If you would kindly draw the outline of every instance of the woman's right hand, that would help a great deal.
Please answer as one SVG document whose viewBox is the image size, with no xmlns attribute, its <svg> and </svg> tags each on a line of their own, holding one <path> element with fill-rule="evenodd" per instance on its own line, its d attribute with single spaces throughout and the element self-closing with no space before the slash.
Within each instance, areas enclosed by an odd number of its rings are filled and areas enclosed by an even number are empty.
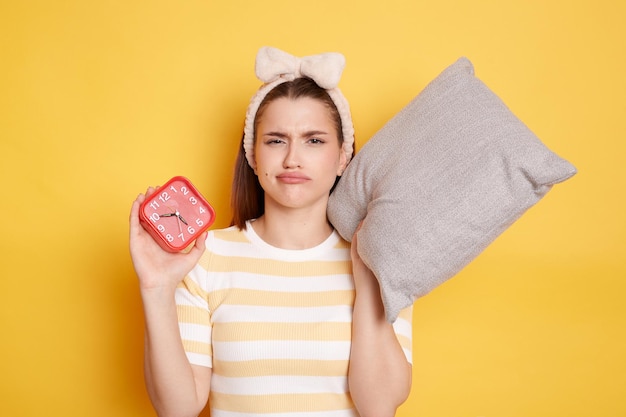
<svg viewBox="0 0 626 417">
<path fill-rule="evenodd" d="M 178 284 L 192 269 L 196 265 L 205 249 L 206 232 L 200 235 L 187 253 L 170 253 L 162 249 L 149 233 L 141 226 L 139 218 L 139 208 L 144 199 L 155 191 L 154 187 L 149 187 L 145 194 L 140 194 L 132 205 L 130 216 L 130 251 L 132 260 L 142 291 L 159 290 L 174 290 Z"/>
</svg>

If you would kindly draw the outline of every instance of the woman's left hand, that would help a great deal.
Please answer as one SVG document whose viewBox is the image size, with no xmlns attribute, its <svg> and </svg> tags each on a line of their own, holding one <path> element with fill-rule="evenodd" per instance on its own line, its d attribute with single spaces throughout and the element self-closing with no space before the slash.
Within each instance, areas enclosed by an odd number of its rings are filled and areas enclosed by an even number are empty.
<svg viewBox="0 0 626 417">
<path fill-rule="evenodd" d="M 358 235 L 360 224 L 352 238 L 351 253 L 355 291 L 355 300 L 353 314 L 352 343 L 349 373 L 349 384 L 352 397 L 361 417 L 370 417 L 393 416 L 398 406 L 405 401 L 410 391 L 411 381 L 411 368 L 397 339 L 392 325 L 386 321 L 379 283 L 376 277 L 358 253 Z"/>
</svg>

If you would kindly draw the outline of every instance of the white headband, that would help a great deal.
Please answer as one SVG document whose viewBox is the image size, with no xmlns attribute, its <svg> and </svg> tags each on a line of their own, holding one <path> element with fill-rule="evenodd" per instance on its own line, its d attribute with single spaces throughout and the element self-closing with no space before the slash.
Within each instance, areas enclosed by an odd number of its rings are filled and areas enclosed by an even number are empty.
<svg viewBox="0 0 626 417">
<path fill-rule="evenodd" d="M 337 87 L 345 64 L 345 59 L 343 55 L 338 53 L 325 53 L 317 55 L 298 58 L 278 49 L 270 47 L 262 47 L 259 51 L 256 58 L 255 72 L 258 79 L 264 83 L 252 98 L 248 107 L 245 120 L 243 145 L 248 162 L 251 167 L 255 169 L 254 148 L 254 121 L 260 105 L 267 94 L 276 86 L 285 82 L 304 77 L 310 78 L 319 86 L 325 89 L 336 106 L 342 123 L 343 149 L 349 162 L 353 154 L 354 136 L 354 130 L 348 102 Z"/>
</svg>

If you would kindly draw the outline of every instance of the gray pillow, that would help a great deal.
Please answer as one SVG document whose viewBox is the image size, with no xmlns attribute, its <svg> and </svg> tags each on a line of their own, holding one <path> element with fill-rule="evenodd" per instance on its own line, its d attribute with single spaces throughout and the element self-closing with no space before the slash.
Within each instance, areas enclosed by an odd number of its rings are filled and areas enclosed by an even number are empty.
<svg viewBox="0 0 626 417">
<path fill-rule="evenodd" d="M 576 173 L 575 167 L 548 149 L 507 107 L 484 83 L 474 76 L 472 63 L 467 58 L 461 58 L 446 69 L 366 143 L 348 166 L 330 198 L 327 216 L 343 238 L 350 241 L 359 223 L 364 220 L 358 235 L 360 255 L 379 280 L 387 320 L 393 323 L 401 309 L 410 306 L 413 302 L 456 274 L 527 210 L 536 203 L 556 184 L 567 179 Z"/>
</svg>

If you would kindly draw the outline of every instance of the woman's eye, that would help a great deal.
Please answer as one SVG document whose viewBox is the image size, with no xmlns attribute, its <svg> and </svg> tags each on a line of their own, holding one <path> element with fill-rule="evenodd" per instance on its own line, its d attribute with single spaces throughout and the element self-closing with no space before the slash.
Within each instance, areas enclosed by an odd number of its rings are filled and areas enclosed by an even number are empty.
<svg viewBox="0 0 626 417">
<path fill-rule="evenodd" d="M 271 139 L 268 139 L 266 142 L 266 144 L 279 144 L 285 142 L 281 139 L 275 138 Z"/>
<path fill-rule="evenodd" d="M 318 138 L 311 138 L 310 140 L 309 138 L 309 142 L 315 144 L 323 143 L 323 140 Z"/>
</svg>

